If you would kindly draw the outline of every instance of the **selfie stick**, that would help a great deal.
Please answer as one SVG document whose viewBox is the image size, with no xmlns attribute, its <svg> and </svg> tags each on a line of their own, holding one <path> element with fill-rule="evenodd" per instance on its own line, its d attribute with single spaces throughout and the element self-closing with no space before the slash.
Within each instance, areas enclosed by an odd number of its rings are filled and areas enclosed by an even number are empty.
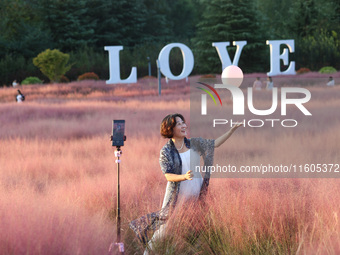
<svg viewBox="0 0 340 255">
<path fill-rule="evenodd" d="M 121 236 L 120 232 L 121 228 L 120 208 L 120 164 L 121 160 L 120 159 L 122 152 L 120 148 L 122 146 L 116 146 L 115 155 L 116 159 L 117 158 L 115 161 L 117 164 L 117 212 L 116 216 L 117 226 L 117 239 L 116 243 L 112 243 L 110 246 L 109 250 L 109 254 L 112 250 L 114 245 L 115 246 L 118 246 L 118 254 L 124 254 L 124 243 L 122 243 L 120 242 Z M 126 141 L 126 136 L 124 136 L 124 141 Z M 111 142 L 113 138 L 111 135 Z"/>
</svg>

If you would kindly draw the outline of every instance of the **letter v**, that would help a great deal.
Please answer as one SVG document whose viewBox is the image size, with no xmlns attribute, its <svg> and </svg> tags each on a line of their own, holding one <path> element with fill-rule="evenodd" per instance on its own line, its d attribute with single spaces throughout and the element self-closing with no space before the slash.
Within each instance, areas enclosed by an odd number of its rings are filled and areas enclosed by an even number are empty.
<svg viewBox="0 0 340 255">
<path fill-rule="evenodd" d="M 214 42 L 213 41 L 212 46 L 216 48 L 217 51 L 222 64 L 222 71 L 227 67 L 231 65 L 239 66 L 238 65 L 239 59 L 243 48 L 247 43 L 247 41 L 235 41 L 234 40 L 233 45 L 237 47 L 236 50 L 236 52 L 232 63 L 231 60 L 227 50 L 227 47 L 231 44 L 228 42 Z"/>
</svg>

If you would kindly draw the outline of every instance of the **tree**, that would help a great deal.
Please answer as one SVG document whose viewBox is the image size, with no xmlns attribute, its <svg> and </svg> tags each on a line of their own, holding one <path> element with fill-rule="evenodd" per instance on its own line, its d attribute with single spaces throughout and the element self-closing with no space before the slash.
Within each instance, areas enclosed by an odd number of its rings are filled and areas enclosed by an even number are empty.
<svg viewBox="0 0 340 255">
<path fill-rule="evenodd" d="M 116 45 L 133 46 L 142 42 L 146 36 L 143 32 L 145 21 L 148 16 L 146 8 L 142 0 L 119 0 L 115 1 L 99 0 L 87 0 L 86 7 L 87 11 L 86 14 L 91 20 L 95 21 L 95 33 L 93 37 L 96 46 L 101 47 L 109 45 Z"/>
<path fill-rule="evenodd" d="M 287 26 L 292 20 L 286 18 L 290 15 L 290 11 L 295 0 L 257 0 L 256 4 L 261 16 L 263 20 L 262 25 L 266 32 L 266 39 L 284 39 L 291 38 L 287 30 Z"/>
<path fill-rule="evenodd" d="M 339 24 L 337 20 L 338 15 L 337 10 L 339 4 L 332 0 L 326 0 L 322 1 L 316 0 L 297 0 L 291 7 L 289 11 L 291 18 L 285 27 L 288 35 L 295 40 L 296 47 L 295 51 L 295 59 L 298 67 L 307 67 L 313 70 L 317 70 L 324 66 L 338 66 L 340 53 L 339 43 L 340 43 L 338 35 L 339 31 Z"/>
<path fill-rule="evenodd" d="M 151 0 L 143 0 L 146 7 L 147 11 L 145 22 L 143 29 L 144 37 L 146 42 L 150 43 L 157 42 L 163 42 L 170 41 L 172 37 L 171 28 L 172 24 L 167 18 L 166 14 L 170 9 L 167 0 L 159 0 L 155 5 L 155 1 Z"/>
<path fill-rule="evenodd" d="M 266 39 L 263 35 L 259 21 L 260 19 L 257 15 L 253 1 L 249 0 L 243 0 L 239 1 L 235 0 L 205 0 L 201 2 L 207 7 L 202 15 L 202 19 L 197 26 L 197 33 L 194 40 L 195 46 L 195 53 L 197 68 L 201 72 L 209 73 L 214 72 L 221 73 L 221 63 L 219 59 L 215 48 L 212 47 L 212 42 L 223 42 L 245 40 L 247 43 L 243 50 L 239 65 L 245 72 L 260 71 L 264 69 L 263 54 L 260 53 L 264 50 L 263 45 Z M 235 49 L 229 51 L 231 59 Z"/>
<path fill-rule="evenodd" d="M 199 20 L 198 14 L 202 9 L 199 3 L 195 3 L 195 1 L 189 0 L 173 0 L 168 2 L 169 6 L 166 13 L 167 26 L 171 30 L 171 34 L 174 39 L 181 40 L 187 40 L 194 37 L 196 28 L 196 25 Z"/>
<path fill-rule="evenodd" d="M 39 13 L 44 18 L 44 22 L 51 32 L 53 30 L 52 38 L 55 43 L 56 41 L 56 46 L 62 50 L 67 52 L 94 43 L 94 39 L 93 36 L 95 32 L 96 21 L 91 19 L 87 14 L 88 10 L 86 7 L 87 0 L 32 0 L 39 4 L 40 2 Z"/>
<path fill-rule="evenodd" d="M 52 50 L 48 49 L 43 52 L 39 54 L 36 58 L 33 59 L 33 64 L 39 68 L 44 75 L 48 77 L 51 82 L 59 82 L 61 78 L 71 67 L 71 65 L 67 65 L 67 64 L 69 60 L 69 55 L 61 52 L 56 49 Z"/>
<path fill-rule="evenodd" d="M 34 4 L 29 3 L 29 1 L 17 0 L 9 1 L 11 0 L 2 0 L 0 3 L 0 56 L 2 57 L 7 54 L 12 54 L 15 56 L 23 56 L 27 59 L 35 56 L 49 45 L 52 44 L 50 31 L 45 27 L 37 12 Z"/>
<path fill-rule="evenodd" d="M 95 21 L 95 32 L 93 35 L 94 45 L 102 48 L 103 47 L 109 45 L 119 45 L 122 43 L 123 35 L 120 28 L 121 28 L 120 20 L 123 20 L 125 14 L 120 10 L 122 1 L 93 0 L 91 1 L 87 1 L 86 6 L 87 10 L 88 10 L 86 14 L 91 20 Z"/>
<path fill-rule="evenodd" d="M 318 11 L 314 0 L 298 0 L 291 9 L 291 13 L 292 19 L 289 24 L 290 31 L 296 36 L 299 37 L 304 37 L 312 35 L 317 28 L 318 26 L 318 17 L 319 13 Z"/>
<path fill-rule="evenodd" d="M 298 39 L 296 43 L 296 50 L 297 68 L 302 67 L 307 67 L 313 70 L 318 70 L 325 66 L 331 66 L 340 69 L 340 46 L 338 37 L 335 31 L 329 33 L 325 30 L 321 29 L 318 33 Z"/>
</svg>

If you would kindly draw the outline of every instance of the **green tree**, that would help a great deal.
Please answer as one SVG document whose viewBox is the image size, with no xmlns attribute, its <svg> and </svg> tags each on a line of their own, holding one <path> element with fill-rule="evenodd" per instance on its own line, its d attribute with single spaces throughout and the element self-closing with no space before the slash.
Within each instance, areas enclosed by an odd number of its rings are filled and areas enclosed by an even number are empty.
<svg viewBox="0 0 340 255">
<path fill-rule="evenodd" d="M 337 13 L 340 4 L 332 0 L 297 0 L 291 6 L 289 11 L 289 15 L 292 19 L 286 19 L 285 25 L 288 29 L 288 33 L 292 36 L 303 38 L 304 37 L 313 35 L 321 30 L 329 31 L 337 30 L 339 27 L 339 13 Z"/>
<path fill-rule="evenodd" d="M 334 31 L 330 33 L 325 30 L 320 30 L 319 32 L 309 36 L 296 40 L 296 50 L 297 68 L 303 67 L 307 67 L 311 69 L 316 71 L 325 66 L 332 66 L 340 70 L 340 41 L 336 32 Z"/>
<path fill-rule="evenodd" d="M 318 12 L 316 4 L 314 0 L 297 0 L 291 10 L 291 16 L 292 18 L 288 26 L 289 26 L 290 30 L 292 34 L 298 37 L 303 37 L 307 36 L 312 35 L 317 28 L 318 24 L 319 12 Z"/>
<path fill-rule="evenodd" d="M 297 64 L 297 68 L 303 67 L 307 67 L 313 70 L 319 70 L 321 67 L 330 65 L 339 67 L 339 43 L 340 43 L 338 35 L 340 33 L 337 10 L 340 4 L 332 0 L 298 0 L 291 5 L 289 12 L 291 19 L 287 19 L 284 26 L 284 30 L 287 36 L 295 40 L 296 49 L 295 50 L 295 60 Z"/>
<path fill-rule="evenodd" d="M 119 0 L 115 1 L 95 0 L 87 0 L 86 7 L 86 14 L 91 20 L 95 21 L 95 33 L 93 37 L 96 46 L 101 47 L 109 45 L 116 45 L 133 46 L 141 42 L 145 36 L 143 33 L 143 29 L 145 25 L 145 21 L 147 17 L 147 11 L 143 1 L 137 0 Z"/>
<path fill-rule="evenodd" d="M 37 57 L 33 59 L 33 64 L 38 67 L 43 74 L 48 77 L 51 82 L 59 82 L 61 78 L 71 67 L 71 65 L 67 65 L 69 60 L 69 55 L 61 52 L 56 49 L 52 50 L 48 49 L 38 55 Z"/>
<path fill-rule="evenodd" d="M 87 11 L 87 15 L 91 20 L 95 21 L 95 33 L 93 34 L 94 44 L 99 47 L 103 47 L 109 45 L 119 45 L 122 43 L 123 35 L 121 30 L 121 26 L 120 21 L 124 19 L 124 14 L 121 10 L 122 1 L 117 1 L 95 0 L 87 1 L 86 5 Z"/>
<path fill-rule="evenodd" d="M 235 0 L 205 0 L 201 2 L 207 7 L 202 15 L 202 19 L 197 26 L 197 33 L 194 40 L 195 46 L 195 54 L 197 69 L 201 72 L 207 73 L 216 72 L 221 73 L 221 63 L 215 48 L 212 46 L 212 42 L 225 42 L 245 40 L 247 44 L 244 48 L 240 60 L 239 65 L 245 72 L 262 71 L 265 69 L 264 64 L 264 56 L 262 53 L 265 49 L 263 46 L 265 42 L 259 20 L 253 1 L 249 0 L 243 0 L 239 1 Z M 235 48 L 229 50 L 229 54 L 232 60 Z"/>
<path fill-rule="evenodd" d="M 92 19 L 87 15 L 88 9 L 86 6 L 88 0 L 32 0 L 37 5 L 39 5 L 39 13 L 43 18 L 44 24 L 48 27 L 50 31 L 53 31 L 52 38 L 56 44 L 55 46 L 66 52 L 92 44 L 94 40 L 93 36 L 95 32 L 96 21 Z"/>
<path fill-rule="evenodd" d="M 52 44 L 50 31 L 46 28 L 36 10 L 35 5 L 23 0 L 2 0 L 0 3 L 0 57 L 3 57 L 7 54 L 12 54 L 15 56 L 23 56 L 27 59 L 35 56 L 44 49 L 46 48 L 46 45 L 50 45 Z"/>
<path fill-rule="evenodd" d="M 290 12 L 294 0 L 257 0 L 256 5 L 259 11 L 262 18 L 262 25 L 266 32 L 266 39 L 285 39 L 290 38 L 286 28 L 287 22 L 291 22 L 291 20 L 286 18 L 290 15 Z"/>
<path fill-rule="evenodd" d="M 170 9 L 167 0 L 159 0 L 155 5 L 155 1 L 151 0 L 143 0 L 147 10 L 147 13 L 145 19 L 145 24 L 143 28 L 143 31 L 145 42 L 151 43 L 156 42 L 163 42 L 170 41 L 172 37 L 171 25 L 168 21 L 166 14 Z"/>
<path fill-rule="evenodd" d="M 195 1 L 189 0 L 172 0 L 174 1 L 168 1 L 169 8 L 168 6 L 166 14 L 167 25 L 171 30 L 171 34 L 175 40 L 187 40 L 194 37 L 196 29 L 196 25 L 199 20 L 199 14 L 202 9 L 200 4 Z"/>
</svg>

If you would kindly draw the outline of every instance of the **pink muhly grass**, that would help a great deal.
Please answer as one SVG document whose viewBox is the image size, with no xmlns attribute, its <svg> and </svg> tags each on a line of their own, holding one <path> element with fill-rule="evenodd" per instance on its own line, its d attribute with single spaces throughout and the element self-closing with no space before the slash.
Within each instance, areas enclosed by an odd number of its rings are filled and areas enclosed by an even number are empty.
<svg viewBox="0 0 340 255">
<path fill-rule="evenodd" d="M 127 141 L 122 149 L 121 180 L 122 239 L 126 247 L 126 254 L 142 253 L 143 249 L 128 226 L 130 221 L 147 213 L 159 210 L 162 204 L 166 182 L 158 164 L 159 151 L 167 141 L 159 136 L 159 125 L 165 115 L 176 112 L 183 113 L 189 124 L 196 121 L 190 118 L 189 87 L 182 82 L 170 81 L 164 88 L 162 98 L 156 94 L 157 85 L 146 78 L 137 85 L 107 85 L 102 81 L 84 81 L 80 83 L 41 86 L 35 85 L 25 87 L 30 99 L 22 104 L 11 103 L 14 89 L 4 88 L 0 90 L 0 131 L 0 215 L 0 234 L 2 242 L 0 253 L 9 254 L 104 254 L 115 239 L 116 194 L 116 168 L 114 152 L 109 139 L 113 119 L 126 119 L 126 129 Z M 340 251 L 339 202 L 339 179 L 245 179 L 211 178 L 205 209 L 187 206 L 185 210 L 178 210 L 170 220 L 167 238 L 158 242 L 158 251 L 182 254 L 239 254 L 268 253 L 287 254 L 296 253 L 335 254 Z M 302 124 L 294 129 L 264 127 L 263 129 L 240 128 L 230 139 L 215 152 L 215 164 L 253 165 L 262 163 L 289 164 L 338 162 L 339 154 L 339 88 L 323 88 L 321 82 L 319 86 L 309 87 L 313 100 L 306 106 L 313 114 L 312 118 L 302 117 L 297 110 L 289 109 L 287 118 L 295 118 Z M 230 128 L 226 125 L 215 128 L 213 133 L 196 126 L 192 127 L 191 132 L 197 129 L 205 138 L 216 138 Z M 270 94 L 264 91 L 256 95 L 256 105 L 263 110 L 270 105 Z M 272 118 L 280 118 L 279 108 Z M 213 115 L 217 109 L 212 107 L 208 109 Z M 247 112 L 245 118 L 253 118 Z M 224 103 L 231 104 L 226 97 Z M 224 112 L 224 117 L 230 113 Z"/>
<path fill-rule="evenodd" d="M 333 252 L 338 250 L 339 226 L 336 212 L 340 210 L 339 205 L 323 201 L 325 197 L 334 197 L 339 188 L 331 189 L 338 185 L 336 181 L 332 182 L 330 189 L 326 188 L 329 181 L 323 180 L 293 180 L 289 179 L 265 180 L 256 179 L 244 180 L 219 179 L 212 181 L 209 196 L 203 209 L 191 205 L 176 211 L 168 222 L 166 238 L 157 241 L 154 251 L 159 254 L 171 251 L 177 253 L 194 254 L 201 251 L 205 253 L 225 254 L 236 253 L 253 254 L 254 250 L 258 250 L 267 253 L 289 254 L 298 250 L 308 250 L 312 247 L 316 247 L 317 253 L 323 254 L 328 249 L 317 241 L 324 240 Z M 330 216 L 328 210 L 332 211 Z"/>
<path fill-rule="evenodd" d="M 45 196 L 38 195 L 28 187 L 24 186 L 17 190 L 11 191 L 2 190 L 1 195 L 1 227 L 0 234 L 2 242 L 1 249 L 1 254 L 91 254 L 104 253 L 107 249 L 107 244 L 113 239 L 111 226 L 108 221 L 101 215 L 89 215 L 76 203 L 67 200 L 67 198 L 57 197 L 52 194 Z"/>
</svg>

